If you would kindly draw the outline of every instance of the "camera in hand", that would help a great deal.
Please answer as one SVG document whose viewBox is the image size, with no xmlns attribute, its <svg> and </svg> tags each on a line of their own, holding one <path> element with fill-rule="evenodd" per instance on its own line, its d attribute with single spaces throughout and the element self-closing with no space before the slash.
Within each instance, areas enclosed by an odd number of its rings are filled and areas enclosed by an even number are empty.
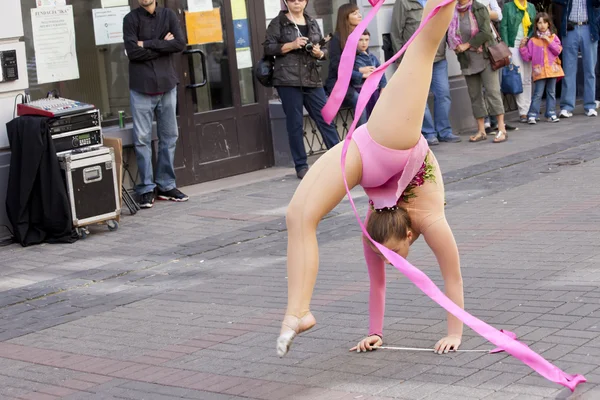
<svg viewBox="0 0 600 400">
<path fill-rule="evenodd" d="M 331 38 L 332 36 L 332 34 L 330 33 L 320 41 L 318 43 L 320 47 L 322 47 L 326 45 Z M 304 47 L 304 50 L 308 53 L 312 53 L 315 44 L 309 41 Z"/>
</svg>

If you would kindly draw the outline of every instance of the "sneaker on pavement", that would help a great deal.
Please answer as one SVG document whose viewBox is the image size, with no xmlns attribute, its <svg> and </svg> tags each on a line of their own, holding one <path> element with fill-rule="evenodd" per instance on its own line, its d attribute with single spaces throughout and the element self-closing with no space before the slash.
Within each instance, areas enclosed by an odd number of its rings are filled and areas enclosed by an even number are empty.
<svg viewBox="0 0 600 400">
<path fill-rule="evenodd" d="M 139 204 L 140 208 L 152 208 L 155 200 L 154 191 L 150 192 L 148 192 L 141 195 L 140 197 Z"/>
<path fill-rule="evenodd" d="M 585 116 L 592 117 L 596 117 L 598 115 L 597 111 L 593 109 L 588 109 L 590 110 L 587 110 L 585 114 L 587 115 Z"/>
<path fill-rule="evenodd" d="M 498 130 L 498 126 L 496 125 L 489 128 L 486 128 L 486 133 L 489 134 L 495 134 Z M 508 131 L 516 131 L 520 129 L 516 126 L 513 126 L 506 123 L 505 124 L 505 130 Z"/>
<path fill-rule="evenodd" d="M 561 120 L 555 115 L 553 115 L 547 118 L 547 122 L 551 122 L 553 123 L 558 122 Z"/>
<path fill-rule="evenodd" d="M 596 108 L 600 108 L 600 100 L 595 100 L 595 102 Z"/>
<path fill-rule="evenodd" d="M 455 143 L 461 142 L 461 138 L 457 135 L 451 133 L 451 134 L 448 135 L 443 137 L 439 137 L 438 141 L 440 142 Z"/>
<path fill-rule="evenodd" d="M 562 118 L 569 118 L 573 116 L 572 112 L 564 109 L 560 111 L 559 117 Z"/>
<path fill-rule="evenodd" d="M 164 192 L 159 190 L 158 193 L 158 198 L 162 200 L 166 200 L 178 202 L 183 202 L 188 201 L 189 197 L 176 188 L 172 189 Z"/>
<path fill-rule="evenodd" d="M 537 122 L 535 117 L 529 117 L 528 120 L 528 124 L 536 124 Z"/>
<path fill-rule="evenodd" d="M 439 141 L 437 137 L 426 137 L 427 142 L 429 146 L 434 145 L 438 145 L 439 143 Z"/>
<path fill-rule="evenodd" d="M 496 124 L 495 126 L 485 127 L 485 130 L 486 134 L 491 134 L 497 132 L 498 128 L 498 127 Z"/>
</svg>

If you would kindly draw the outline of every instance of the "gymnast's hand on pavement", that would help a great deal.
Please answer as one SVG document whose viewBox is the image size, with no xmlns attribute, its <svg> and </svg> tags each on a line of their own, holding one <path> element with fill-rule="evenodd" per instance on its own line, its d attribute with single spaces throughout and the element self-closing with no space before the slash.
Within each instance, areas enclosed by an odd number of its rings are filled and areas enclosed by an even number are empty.
<svg viewBox="0 0 600 400">
<path fill-rule="evenodd" d="M 360 341 L 356 346 L 352 347 L 349 351 L 363 352 L 375 350 L 375 349 L 383 344 L 382 339 L 376 335 L 372 335 Z"/>
<path fill-rule="evenodd" d="M 439 340 L 434 347 L 434 352 L 438 354 L 447 353 L 450 351 L 457 351 L 461 343 L 461 336 L 453 335 L 449 335 Z"/>
</svg>

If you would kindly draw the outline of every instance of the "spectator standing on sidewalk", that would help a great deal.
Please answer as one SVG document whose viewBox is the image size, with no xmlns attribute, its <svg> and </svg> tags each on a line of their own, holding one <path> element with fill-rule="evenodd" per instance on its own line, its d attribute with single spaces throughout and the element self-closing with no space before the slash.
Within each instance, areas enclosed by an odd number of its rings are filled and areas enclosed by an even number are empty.
<svg viewBox="0 0 600 400">
<path fill-rule="evenodd" d="M 496 31 L 491 30 L 495 40 L 497 37 L 496 32 L 500 32 L 500 24 L 503 17 L 502 12 L 502 8 L 504 4 L 503 0 L 479 0 L 477 1 L 487 7 L 490 17 L 491 22 Z M 496 116 L 488 116 L 485 120 L 485 131 L 489 134 L 496 133 L 498 130 L 498 122 Z M 509 124 L 505 122 L 506 131 L 513 131 L 518 130 L 518 127 Z M 484 90 L 484 95 L 489 108 L 491 107 L 487 101 L 487 97 Z M 501 78 L 500 69 L 497 73 L 500 81 Z"/>
<path fill-rule="evenodd" d="M 320 65 L 318 61 L 326 58 L 327 52 L 326 48 L 321 49 L 319 43 L 323 38 L 317 21 L 304 12 L 308 0 L 297 0 L 288 2 L 288 9 L 283 11 L 269 23 L 266 34 L 266 39 L 263 44 L 265 55 L 275 57 L 275 63 L 273 75 L 273 84 L 279 95 L 286 118 L 286 123 L 290 147 L 295 166 L 297 178 L 302 179 L 308 171 L 307 155 L 304 144 L 303 129 L 303 107 L 305 107 L 321 132 L 325 145 L 329 149 L 338 143 L 339 139 L 337 131 L 333 124 L 327 124 L 322 117 L 321 111 L 327 101 L 320 75 Z M 309 42 L 312 46 L 311 52 L 306 46 Z"/>
<path fill-rule="evenodd" d="M 597 116 L 596 105 L 596 76 L 595 71 L 598 54 L 599 24 L 600 0 L 554 0 L 554 3 L 562 13 L 557 29 L 563 46 L 563 54 L 562 61 L 565 76 L 562 82 L 560 105 L 561 110 L 559 116 L 564 119 L 573 116 L 572 112 L 575 106 L 576 92 L 576 79 L 578 67 L 578 56 L 580 51 L 582 56 L 584 89 L 583 97 L 585 114 L 591 117 Z"/>
<path fill-rule="evenodd" d="M 472 142 L 479 142 L 487 139 L 484 122 L 486 115 L 493 115 L 497 117 L 499 129 L 493 142 L 498 143 L 506 141 L 507 137 L 504 121 L 504 109 L 498 76 L 496 72 L 491 69 L 488 52 L 488 46 L 492 43 L 493 37 L 489 14 L 487 7 L 473 0 L 459 0 L 452 20 L 448 29 L 447 38 L 450 49 L 455 51 L 464 77 L 466 82 L 474 116 L 478 126 L 478 132 L 468 140 Z M 487 99 L 487 103 L 482 95 L 485 88 Z"/>
<path fill-rule="evenodd" d="M 547 12 L 537 13 L 534 24 L 536 28 L 534 36 L 525 44 L 521 46 L 520 51 L 523 60 L 532 62 L 532 66 L 534 85 L 534 92 L 528 115 L 528 124 L 536 124 L 537 118 L 540 112 L 541 103 L 544 90 L 546 91 L 546 111 L 545 115 L 548 122 L 560 122 L 555 110 L 556 104 L 555 88 L 556 86 L 557 78 L 565 76 L 560 65 L 559 56 L 562 50 L 560 39 L 554 33 L 554 28 L 551 20 Z"/>
<path fill-rule="evenodd" d="M 531 74 L 532 76 L 531 63 L 524 61 L 521 57 L 519 49 L 525 43 L 535 30 L 535 28 L 532 24 L 536 14 L 535 6 L 525 0 L 515 0 L 504 5 L 502 14 L 503 16 L 500 26 L 500 31 L 502 39 L 510 49 L 512 56 L 512 63 L 519 68 L 519 72 L 521 76 L 523 92 L 515 96 L 520 116 L 520 122 L 525 123 L 529 122 L 527 116 L 531 102 L 532 95 Z"/>
<path fill-rule="evenodd" d="M 433 118 L 427 103 L 422 126 L 422 133 L 429 145 L 436 145 L 440 142 L 449 142 L 453 143 L 461 141 L 460 137 L 453 134 L 449 117 L 451 106 L 451 100 L 448 76 L 448 64 L 445 56 L 447 40 L 443 39 L 440 44 L 433 65 L 433 72 L 430 89 L 434 97 L 434 111 Z M 396 0 L 392 11 L 391 34 L 392 44 L 394 52 L 398 52 L 413 35 L 421 23 L 426 0 Z"/>
<path fill-rule="evenodd" d="M 159 199 L 181 202 L 188 200 L 188 196 L 177 189 L 174 165 L 175 152 L 178 136 L 178 129 L 176 115 L 178 74 L 174 66 L 173 55 L 182 51 L 187 44 L 177 16 L 172 10 L 158 6 L 154 0 L 139 0 L 140 7 L 131 11 L 123 18 L 123 29 L 124 45 L 129 62 L 130 92 L 130 103 L 133 120 L 133 138 L 140 181 L 135 190 L 140 198 L 140 207 L 149 208 L 153 206 L 155 198 L 155 189 Z M 154 115 L 156 115 L 158 143 L 158 158 L 156 168 L 156 180 L 153 175 L 152 152 L 151 145 Z"/>
<path fill-rule="evenodd" d="M 333 36 L 328 45 L 330 62 L 325 87 L 326 92 L 330 94 L 336 84 L 338 77 L 338 70 L 343 49 L 349 36 L 363 19 L 357 5 L 348 3 L 340 6 L 338 10 L 336 28 Z M 354 113 L 359 93 L 351 84 L 347 92 L 342 106 L 351 108 Z M 352 78 L 357 80 L 362 78 L 363 74 L 369 74 L 373 72 L 374 68 L 370 66 L 364 66 L 353 73 Z M 358 120 L 357 127 L 367 122 L 367 111 L 365 110 Z"/>
</svg>

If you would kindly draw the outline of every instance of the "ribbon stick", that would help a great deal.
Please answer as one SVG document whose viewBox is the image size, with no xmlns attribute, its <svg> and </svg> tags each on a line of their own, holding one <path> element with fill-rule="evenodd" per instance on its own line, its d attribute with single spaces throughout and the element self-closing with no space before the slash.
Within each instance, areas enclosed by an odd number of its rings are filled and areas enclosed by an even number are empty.
<svg viewBox="0 0 600 400">
<path fill-rule="evenodd" d="M 480 335 L 498 347 L 491 352 L 505 351 L 523 362 L 548 380 L 562 385 L 574 391 L 577 385 L 587 381 L 582 375 L 573 375 L 567 374 L 522 343 L 517 341 L 514 333 L 506 331 L 500 331 L 468 313 L 449 299 L 435 284 L 429 277 L 395 252 L 374 241 L 369 235 L 357 210 L 349 189 L 346 176 L 346 158 L 349 146 L 358 118 L 362 113 L 370 97 L 377 87 L 381 77 L 387 67 L 403 53 L 422 29 L 441 8 L 456 0 L 443 0 L 426 18 L 410 39 L 396 55 L 378 68 L 364 83 L 357 102 L 355 117 L 343 145 L 341 160 L 341 165 L 344 182 L 349 201 L 363 233 L 379 250 L 385 258 L 389 261 L 425 294 Z M 375 13 L 379 10 L 384 0 L 370 0 L 374 10 L 359 25 L 350 36 L 343 53 L 339 71 L 339 79 L 327 104 L 323 110 L 323 114 L 326 120 L 331 121 L 339 109 L 349 82 L 354 60 L 358 38 Z"/>
<path fill-rule="evenodd" d="M 383 349 L 396 350 L 415 351 L 430 352 L 434 352 L 435 350 L 434 349 L 422 348 L 399 347 L 387 346 L 376 346 L 375 349 Z M 448 352 L 476 352 L 487 353 L 492 354 L 490 350 L 464 350 L 458 349 L 460 350 L 451 350 Z"/>
</svg>

